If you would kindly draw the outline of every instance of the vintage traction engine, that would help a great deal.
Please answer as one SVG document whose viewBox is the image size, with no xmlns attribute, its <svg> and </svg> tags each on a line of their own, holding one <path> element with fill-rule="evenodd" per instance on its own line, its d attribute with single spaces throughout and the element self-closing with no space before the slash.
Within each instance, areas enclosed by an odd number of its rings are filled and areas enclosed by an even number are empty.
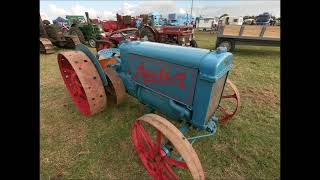
<svg viewBox="0 0 320 180">
<path fill-rule="evenodd" d="M 205 174 L 199 159 L 192 145 L 197 139 L 214 136 L 218 123 L 226 123 L 236 112 L 240 103 L 239 94 L 235 86 L 228 78 L 228 74 L 232 66 L 232 54 L 226 51 L 224 47 L 213 51 L 197 48 L 176 46 L 151 42 L 125 40 L 120 44 L 119 49 L 115 48 L 104 49 L 94 55 L 82 44 L 77 45 L 76 50 L 61 52 L 58 56 L 58 62 L 62 77 L 74 102 L 82 113 L 87 117 L 103 110 L 108 105 L 116 105 L 124 101 L 126 93 L 138 99 L 145 107 L 146 114 L 133 121 L 131 135 L 133 145 L 143 164 L 151 176 L 155 179 L 179 179 L 175 171 L 180 169 L 186 169 L 193 179 L 200 180 L 205 179 Z M 228 99 L 234 102 L 234 111 L 228 112 L 222 107 L 223 101 Z M 180 124 L 179 128 L 163 117 L 153 113 L 157 111 Z M 202 133 L 188 137 L 185 133 L 192 128 Z M 228 87 L 231 93 L 225 94 Z M 108 63 L 99 63 L 103 60 Z"/>
</svg>

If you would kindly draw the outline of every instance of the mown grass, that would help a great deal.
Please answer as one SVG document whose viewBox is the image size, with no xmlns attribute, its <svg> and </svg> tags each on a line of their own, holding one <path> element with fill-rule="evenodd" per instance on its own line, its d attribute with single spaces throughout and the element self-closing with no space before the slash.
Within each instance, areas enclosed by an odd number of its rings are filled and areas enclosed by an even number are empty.
<svg viewBox="0 0 320 180">
<path fill-rule="evenodd" d="M 59 71 L 55 54 L 48 55 L 40 55 L 40 171 L 41 179 L 59 178 L 64 179 L 150 179 L 147 172 L 142 165 L 133 148 L 130 137 L 131 126 L 134 119 L 143 115 L 143 106 L 133 97 L 127 96 L 126 102 L 116 107 L 109 107 L 104 111 L 91 117 L 85 117 L 80 114 L 73 103 L 65 87 Z M 194 147 L 201 161 L 207 179 L 280 179 L 280 69 L 280 51 L 279 47 L 242 46 L 236 46 L 234 54 L 234 67 L 229 76 L 239 89 L 241 97 L 241 108 L 237 115 L 226 125 L 219 125 L 215 137 L 201 140 L 195 143 Z M 197 32 L 196 36 L 198 44 L 201 48 L 214 49 L 215 39 L 214 34 Z"/>
</svg>

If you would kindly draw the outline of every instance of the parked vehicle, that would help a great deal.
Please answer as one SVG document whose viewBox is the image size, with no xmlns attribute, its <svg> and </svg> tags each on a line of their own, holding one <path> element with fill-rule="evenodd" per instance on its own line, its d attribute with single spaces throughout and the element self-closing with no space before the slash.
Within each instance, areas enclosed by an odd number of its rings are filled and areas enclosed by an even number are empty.
<svg viewBox="0 0 320 180">
<path fill-rule="evenodd" d="M 117 48 L 119 45 L 121 41 L 125 40 L 134 41 L 139 39 L 138 34 L 138 29 L 136 28 L 129 28 L 125 29 L 117 30 L 115 31 L 106 33 L 106 38 L 102 40 L 96 40 L 96 48 L 97 52 L 103 49 L 112 48 Z"/>
<path fill-rule="evenodd" d="M 221 25 L 242 25 L 243 23 L 243 17 L 239 16 L 241 17 L 235 16 L 224 16 L 219 19 L 221 21 Z"/>
<path fill-rule="evenodd" d="M 255 19 L 245 19 L 243 23 L 245 25 L 255 25 L 256 24 Z"/>
<path fill-rule="evenodd" d="M 54 24 L 50 24 L 50 22 L 46 20 L 42 21 L 41 16 L 40 17 L 40 24 L 39 22 L 40 28 L 40 53 L 46 53 L 44 54 L 54 53 L 54 45 L 58 47 L 65 48 L 74 49 L 76 45 L 80 43 L 80 41 L 78 37 L 73 35 L 68 35 L 64 33 L 64 29 L 62 25 Z"/>
<path fill-rule="evenodd" d="M 270 25 L 270 22 L 273 20 L 270 13 L 266 12 L 262 14 L 261 14 L 256 17 L 256 24 L 259 25 Z"/>
<path fill-rule="evenodd" d="M 99 40 L 105 38 L 105 34 L 100 24 L 95 24 L 90 21 L 88 12 L 85 12 L 86 18 L 85 20 L 84 16 L 75 16 L 67 15 L 66 18 L 70 27 L 69 32 L 72 35 L 77 35 L 82 43 L 85 44 L 87 41 L 91 47 L 95 47 L 95 40 Z"/>
<path fill-rule="evenodd" d="M 185 17 L 189 15 L 181 17 L 177 16 L 177 14 L 172 14 L 169 17 L 167 22 L 157 13 L 152 13 L 148 16 L 142 15 L 143 19 L 142 22 L 147 22 L 147 24 L 143 24 L 139 31 L 139 38 L 149 41 L 170 44 L 174 44 L 182 46 L 188 46 L 197 47 L 197 44 L 194 38 L 194 30 L 192 24 L 179 24 L 182 22 L 187 22 L 184 20 L 189 20 Z"/>
<path fill-rule="evenodd" d="M 226 47 L 228 52 L 229 51 L 233 51 L 235 48 L 235 43 L 250 44 L 268 46 L 279 46 L 280 44 L 280 26 L 275 26 L 263 25 L 265 26 L 257 25 L 241 25 L 243 26 L 235 25 L 223 25 L 225 26 L 220 26 L 217 34 L 216 47 Z"/>
</svg>

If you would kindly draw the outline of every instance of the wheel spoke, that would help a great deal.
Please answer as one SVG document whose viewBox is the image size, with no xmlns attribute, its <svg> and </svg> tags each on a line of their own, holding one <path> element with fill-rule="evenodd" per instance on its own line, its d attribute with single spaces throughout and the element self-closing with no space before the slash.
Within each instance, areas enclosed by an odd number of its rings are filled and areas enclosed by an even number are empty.
<svg viewBox="0 0 320 180">
<path fill-rule="evenodd" d="M 163 167 L 161 163 L 159 162 L 156 163 L 156 168 L 157 176 L 159 180 L 163 180 L 164 179 L 162 171 Z"/>
<path fill-rule="evenodd" d="M 168 157 L 165 157 L 165 161 L 169 164 L 179 167 L 188 169 L 186 168 L 188 168 L 186 163 L 181 161 L 176 160 Z"/>
<path fill-rule="evenodd" d="M 150 149 L 154 149 L 155 146 L 150 137 L 146 132 L 144 128 L 141 124 L 140 121 L 136 121 L 136 124 L 135 125 L 137 126 L 139 133 L 144 140 L 148 145 Z"/>
<path fill-rule="evenodd" d="M 205 176 L 200 162 L 196 153 L 188 141 L 181 140 L 181 133 L 175 133 L 180 131 L 165 119 L 155 114 L 150 113 L 143 116 L 134 121 L 133 127 L 131 135 L 132 137 L 132 141 L 139 156 L 144 166 L 153 179 L 160 180 L 179 180 L 178 174 L 176 174 L 175 170 L 179 170 L 179 168 L 187 169 L 192 176 L 194 178 L 203 180 Z M 189 156 L 189 161 L 185 162 L 183 160 L 179 160 L 172 157 L 168 157 L 165 150 L 162 149 L 162 145 L 175 147 L 179 146 L 180 148 L 176 149 L 177 153 L 184 159 Z M 151 129 L 147 128 L 147 124 L 153 128 L 153 131 Z M 152 134 L 153 136 L 151 141 L 150 137 L 150 132 L 153 132 Z M 191 166 L 188 164 L 189 162 L 194 164 Z"/>
<path fill-rule="evenodd" d="M 162 135 L 160 131 L 158 129 L 156 139 L 156 148 L 157 148 L 156 150 L 159 154 L 161 151 L 161 135 Z"/>
<path fill-rule="evenodd" d="M 220 105 L 220 111 L 226 116 L 230 115 L 230 113 L 226 112 L 226 110 L 222 107 Z"/>
<path fill-rule="evenodd" d="M 167 179 L 173 180 L 171 179 L 178 180 L 179 180 L 179 178 L 174 172 L 170 166 L 166 163 L 162 163 L 164 164 L 164 170 L 167 170 L 165 171 L 170 177 Z"/>
</svg>

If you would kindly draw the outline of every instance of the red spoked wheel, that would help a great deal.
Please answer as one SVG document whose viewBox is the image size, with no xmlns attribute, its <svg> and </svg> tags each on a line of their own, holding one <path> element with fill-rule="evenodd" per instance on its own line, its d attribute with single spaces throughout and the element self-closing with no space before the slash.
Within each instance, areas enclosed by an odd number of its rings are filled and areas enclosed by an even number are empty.
<svg viewBox="0 0 320 180">
<path fill-rule="evenodd" d="M 78 108 L 85 116 L 89 116 L 101 111 L 104 109 L 107 103 L 107 99 L 104 87 L 99 75 L 94 65 L 91 61 L 83 52 L 79 51 L 69 51 L 67 52 L 63 52 L 58 54 L 58 61 L 59 67 L 62 77 L 69 92 L 74 102 Z"/>
<path fill-rule="evenodd" d="M 195 151 L 190 143 L 178 129 L 166 119 L 155 114 L 147 114 L 134 121 L 131 135 L 133 144 L 143 164 L 149 173 L 154 179 L 161 180 L 174 180 L 179 179 L 178 175 L 173 171 L 178 168 L 182 168 L 190 172 L 191 176 L 196 180 L 204 180 L 204 172 L 199 159 Z M 176 160 L 177 156 L 183 159 L 181 160 Z"/>
<path fill-rule="evenodd" d="M 240 97 L 239 92 L 237 88 L 233 83 L 231 80 L 227 79 L 227 81 L 226 81 L 228 86 L 224 88 L 228 88 L 229 88 L 229 92 L 226 92 L 226 89 L 224 91 L 223 95 L 221 99 L 221 102 L 228 100 L 231 100 L 236 102 L 236 106 L 233 112 L 227 112 L 226 109 L 221 106 L 219 106 L 219 111 L 223 113 L 223 116 L 218 119 L 219 121 L 219 123 L 224 123 L 224 124 L 228 122 L 236 113 L 239 108 L 240 104 Z M 230 95 L 224 95 L 228 93 L 232 94 Z"/>
</svg>

